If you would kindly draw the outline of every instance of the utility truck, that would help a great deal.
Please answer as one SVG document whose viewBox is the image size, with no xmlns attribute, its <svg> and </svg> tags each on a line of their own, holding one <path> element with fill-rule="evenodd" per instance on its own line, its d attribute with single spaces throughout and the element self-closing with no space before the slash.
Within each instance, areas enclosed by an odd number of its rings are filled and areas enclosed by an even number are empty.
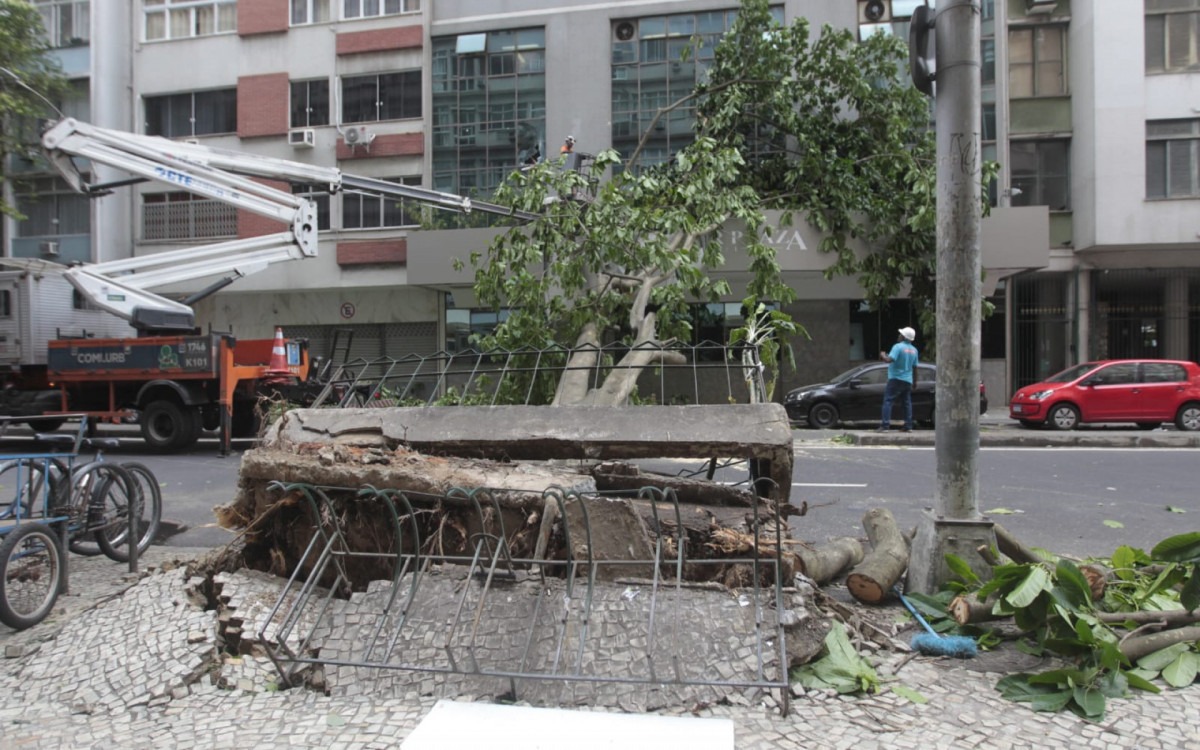
<svg viewBox="0 0 1200 750">
<path fill-rule="evenodd" d="M 69 414 L 85 414 L 97 421 L 137 420 L 146 443 L 156 450 L 178 450 L 194 444 L 204 429 L 219 429 L 222 452 L 228 452 L 232 436 L 252 436 L 257 427 L 254 411 L 261 395 L 294 396 L 310 375 L 306 342 L 277 339 L 240 340 L 227 333 L 199 333 L 191 305 L 244 276 L 262 271 L 276 263 L 314 257 L 318 250 L 316 207 L 310 200 L 256 180 L 326 186 L 331 194 L 346 188 L 420 202 L 460 212 L 478 210 L 530 220 L 532 214 L 460 196 L 348 174 L 336 169 L 107 129 L 69 118 L 47 127 L 41 141 L 46 158 L 74 189 L 95 198 L 132 183 L 155 181 L 276 220 L 288 227 L 279 233 L 90 264 L 68 266 L 37 259 L 0 258 L 0 306 L 10 314 L 0 318 L 0 415 L 21 418 L 40 429 L 56 428 Z M 151 291 L 171 284 L 216 279 L 180 302 Z M 104 164 L 129 175 L 128 179 L 102 184 L 90 182 L 86 169 L 91 164 Z"/>
</svg>

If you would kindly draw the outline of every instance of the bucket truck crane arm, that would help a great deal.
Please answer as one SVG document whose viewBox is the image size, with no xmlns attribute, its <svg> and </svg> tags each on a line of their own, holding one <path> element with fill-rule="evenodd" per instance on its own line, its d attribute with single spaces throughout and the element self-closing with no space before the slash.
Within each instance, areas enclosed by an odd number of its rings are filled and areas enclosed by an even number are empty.
<svg viewBox="0 0 1200 750">
<path fill-rule="evenodd" d="M 68 268 L 63 275 L 80 293 L 97 306 L 131 322 L 137 329 L 147 331 L 175 331 L 192 329 L 195 315 L 189 306 L 147 291 L 151 288 L 216 275 L 230 275 L 229 281 L 262 270 L 272 263 L 317 255 L 316 207 L 309 200 L 256 181 L 244 174 L 285 181 L 329 184 L 331 191 L 340 188 L 341 174 L 335 169 L 211 149 L 161 138 L 105 129 L 68 118 L 56 123 L 43 134 L 42 143 L 47 158 L 73 188 L 88 194 L 104 194 L 106 186 L 88 184 L 74 158 L 79 157 L 129 173 L 137 181 L 154 180 L 282 222 L 290 227 L 282 233 Z"/>
<path fill-rule="evenodd" d="M 413 200 L 466 214 L 475 210 L 530 221 L 538 217 L 534 214 L 461 196 L 371 178 L 344 174 L 338 169 L 236 152 L 102 128 L 69 118 L 59 121 L 44 132 L 41 143 L 48 160 L 75 190 L 91 195 L 105 195 L 112 187 L 153 180 L 288 224 L 286 232 L 66 268 L 62 275 L 93 304 L 128 321 L 140 331 L 175 332 L 194 328 L 194 314 L 190 306 L 147 291 L 152 288 L 214 276 L 226 277 L 190 298 L 191 303 L 239 278 L 263 270 L 272 263 L 316 256 L 318 246 L 316 209 L 312 201 L 252 179 L 256 177 L 296 184 L 326 185 L 331 194 L 346 189 L 395 198 Z M 76 162 L 78 157 L 131 174 L 131 179 L 105 184 L 90 183 Z"/>
</svg>

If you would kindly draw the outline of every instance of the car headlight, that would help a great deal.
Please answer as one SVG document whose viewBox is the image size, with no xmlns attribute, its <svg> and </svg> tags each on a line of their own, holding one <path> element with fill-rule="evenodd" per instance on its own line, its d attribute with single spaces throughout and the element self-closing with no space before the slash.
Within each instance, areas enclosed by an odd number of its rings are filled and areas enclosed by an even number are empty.
<svg viewBox="0 0 1200 750">
<path fill-rule="evenodd" d="M 1054 391 L 1048 389 L 1029 394 L 1029 398 L 1032 400 L 1036 400 L 1040 401 L 1050 396 Z"/>
</svg>

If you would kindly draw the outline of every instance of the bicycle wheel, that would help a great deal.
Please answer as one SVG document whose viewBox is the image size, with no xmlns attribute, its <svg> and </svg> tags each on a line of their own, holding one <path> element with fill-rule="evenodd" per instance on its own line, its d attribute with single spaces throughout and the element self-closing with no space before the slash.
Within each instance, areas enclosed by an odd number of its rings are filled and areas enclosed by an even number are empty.
<svg viewBox="0 0 1200 750">
<path fill-rule="evenodd" d="M 62 574 L 62 561 L 57 536 L 51 527 L 41 524 L 31 523 L 18 526 L 0 542 L 0 621 L 12 628 L 22 630 L 41 622 L 52 610 L 60 590 Z"/>
<path fill-rule="evenodd" d="M 129 559 L 129 529 L 131 509 L 135 509 L 136 519 L 135 523 L 137 545 L 139 553 L 145 550 L 157 529 L 150 529 L 150 516 L 146 511 L 147 506 L 141 481 L 135 479 L 130 471 L 117 464 L 105 464 L 96 468 L 99 477 L 89 503 L 88 526 L 99 549 L 112 560 L 126 563 Z"/>
<path fill-rule="evenodd" d="M 138 542 L 139 554 L 151 545 L 158 533 L 162 515 L 162 496 L 159 482 L 151 470 L 143 464 L 135 462 L 125 462 L 120 464 L 130 475 L 140 495 L 140 508 Z M 123 543 L 128 526 L 120 529 L 120 539 L 109 538 L 116 547 Z"/>
<path fill-rule="evenodd" d="M 71 519 L 67 547 L 73 553 L 87 557 L 92 557 L 103 554 L 90 527 L 93 522 L 91 516 L 92 497 L 96 494 L 98 486 L 109 474 L 106 467 L 111 466 L 103 461 L 93 461 L 77 467 L 71 472 L 69 481 L 62 482 L 58 493 L 64 497 L 60 504 Z M 96 520 L 98 526 L 102 521 Z"/>
<path fill-rule="evenodd" d="M 37 459 L 25 458 L 10 460 L 0 466 L 0 519 L 20 519 L 29 518 L 38 508 L 48 486 L 44 462 Z"/>
</svg>

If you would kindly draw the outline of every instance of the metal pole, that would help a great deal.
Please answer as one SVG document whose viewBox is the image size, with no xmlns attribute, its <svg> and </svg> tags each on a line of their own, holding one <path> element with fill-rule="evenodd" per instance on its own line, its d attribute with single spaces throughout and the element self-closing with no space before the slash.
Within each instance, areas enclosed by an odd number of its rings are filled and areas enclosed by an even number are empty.
<svg viewBox="0 0 1200 750">
<path fill-rule="evenodd" d="M 947 553 L 962 557 L 983 574 L 990 571 L 975 550 L 980 543 L 995 543 L 991 526 L 978 515 L 979 384 L 980 380 L 981 292 L 980 222 L 981 218 L 981 131 L 980 58 L 981 9 L 978 0 L 954 0 L 937 6 L 935 26 L 936 70 L 937 215 L 937 285 L 936 508 L 919 524 L 909 570 L 909 589 L 926 593 L 936 591 L 951 575 L 943 559 Z"/>
</svg>

